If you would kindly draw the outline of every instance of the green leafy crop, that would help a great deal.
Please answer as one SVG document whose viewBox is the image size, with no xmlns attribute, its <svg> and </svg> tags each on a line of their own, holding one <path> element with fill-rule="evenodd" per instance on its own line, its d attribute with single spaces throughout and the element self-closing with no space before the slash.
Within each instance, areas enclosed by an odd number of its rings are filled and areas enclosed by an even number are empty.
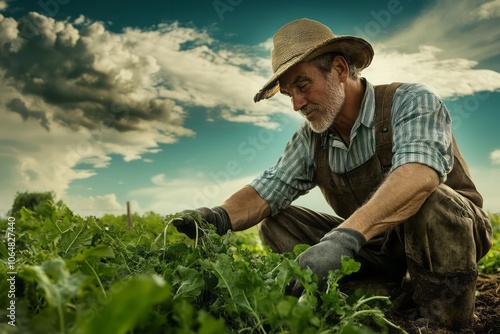
<svg viewBox="0 0 500 334">
<path fill-rule="evenodd" d="M 482 258 L 478 264 L 479 271 L 487 274 L 500 273 L 500 214 L 491 214 L 490 216 L 492 224 L 492 246 L 488 253 Z"/>
<path fill-rule="evenodd" d="M 223 237 L 218 236 L 212 227 L 196 216 L 200 232 L 196 240 L 189 240 L 172 226 L 172 221 L 180 218 L 179 213 L 163 218 L 153 213 L 135 217 L 132 229 L 128 229 L 125 217 L 105 216 L 100 219 L 74 215 L 64 204 L 42 203 L 43 212 L 22 209 L 16 222 L 16 327 L 1 322 L 0 332 L 13 333 L 204 333 L 382 333 L 396 327 L 385 318 L 383 311 L 389 304 L 387 298 L 358 293 L 348 296 L 339 290 L 339 279 L 359 270 L 359 264 L 351 259 L 344 259 L 342 270 L 330 273 L 327 292 L 319 292 L 316 277 L 308 270 L 301 270 L 295 261 L 296 256 L 307 246 L 296 247 L 295 253 L 277 254 L 262 246 L 253 233 L 229 233 Z M 8 292 L 7 257 L 6 246 L 0 246 L 0 289 Z M 305 286 L 305 293 L 299 298 L 286 295 L 284 290 L 293 275 Z M 8 305 L 10 296 L 2 294 L 0 300 L 3 305 Z M 0 227 L 6 232 L 6 221 Z M 5 319 L 5 307 L 0 315 Z"/>
</svg>

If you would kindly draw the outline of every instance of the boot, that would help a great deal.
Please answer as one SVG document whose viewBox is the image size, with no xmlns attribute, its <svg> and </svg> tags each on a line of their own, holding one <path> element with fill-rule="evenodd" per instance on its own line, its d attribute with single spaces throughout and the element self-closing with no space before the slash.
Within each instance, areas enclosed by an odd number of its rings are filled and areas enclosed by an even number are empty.
<svg viewBox="0 0 500 334">
<path fill-rule="evenodd" d="M 416 264 L 415 262 L 408 259 L 408 268 L 414 289 L 414 294 L 413 298 L 418 305 L 420 316 L 431 319 L 453 330 L 463 329 L 473 326 L 473 315 L 475 303 L 475 296 L 477 275 L 477 271 L 475 268 L 468 271 L 453 273 L 440 273 L 432 272 Z"/>
</svg>

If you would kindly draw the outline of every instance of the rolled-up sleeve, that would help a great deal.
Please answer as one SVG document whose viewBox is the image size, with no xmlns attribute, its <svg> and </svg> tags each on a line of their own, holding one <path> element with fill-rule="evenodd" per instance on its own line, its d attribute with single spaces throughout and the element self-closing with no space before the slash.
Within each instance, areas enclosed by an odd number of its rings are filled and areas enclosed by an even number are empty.
<svg viewBox="0 0 500 334">
<path fill-rule="evenodd" d="M 271 209 L 271 215 L 275 215 L 282 209 L 286 208 L 298 197 L 306 193 L 317 185 L 313 182 L 314 170 L 314 159 L 311 158 L 312 146 L 311 140 L 302 127 L 294 135 L 288 143 L 282 155 L 275 165 L 262 173 L 250 183 L 263 199 L 267 201 Z"/>
<path fill-rule="evenodd" d="M 418 163 L 426 165 L 434 169 L 438 174 L 441 182 L 445 182 L 447 174 L 452 170 L 453 163 L 451 117 L 449 112 L 440 98 L 421 85 L 408 85 L 399 90 L 394 100 L 392 113 L 393 135 L 393 151 L 392 170 L 409 163 Z"/>
</svg>

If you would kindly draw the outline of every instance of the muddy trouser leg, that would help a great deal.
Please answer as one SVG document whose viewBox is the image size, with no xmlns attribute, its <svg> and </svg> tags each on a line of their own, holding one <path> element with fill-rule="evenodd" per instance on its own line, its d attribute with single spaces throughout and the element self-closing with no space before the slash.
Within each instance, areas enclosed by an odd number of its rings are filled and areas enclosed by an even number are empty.
<svg viewBox="0 0 500 334">
<path fill-rule="evenodd" d="M 418 305 L 421 316 L 427 317 L 454 329 L 469 327 L 473 324 L 473 316 L 477 273 L 476 262 L 484 256 L 491 246 L 491 224 L 487 214 L 468 200 L 447 186 L 442 184 L 437 189 L 424 203 L 417 214 L 406 221 L 403 225 L 405 245 L 409 273 L 415 290 L 414 299 Z"/>
<path fill-rule="evenodd" d="M 295 245 L 300 244 L 307 244 L 312 245 L 317 244 L 322 237 L 328 232 L 337 226 L 344 220 L 328 214 L 320 213 L 304 208 L 297 206 L 291 206 L 286 209 L 281 211 L 278 215 L 266 218 L 258 226 L 259 234 L 263 242 L 271 247 L 272 250 L 279 253 L 292 252 Z"/>
<path fill-rule="evenodd" d="M 292 252 L 295 245 L 300 244 L 315 245 L 328 232 L 342 223 L 343 219 L 335 216 L 317 212 L 297 206 L 291 206 L 275 216 L 264 219 L 259 225 L 259 233 L 263 242 L 271 247 L 273 251 L 281 253 L 286 252 Z M 354 259 L 362 264 L 359 272 L 348 277 L 352 281 L 361 281 L 368 276 L 370 283 L 401 283 L 406 271 L 406 259 L 403 245 L 403 241 L 395 231 L 390 231 L 385 234 L 369 240 L 358 253 Z"/>
</svg>

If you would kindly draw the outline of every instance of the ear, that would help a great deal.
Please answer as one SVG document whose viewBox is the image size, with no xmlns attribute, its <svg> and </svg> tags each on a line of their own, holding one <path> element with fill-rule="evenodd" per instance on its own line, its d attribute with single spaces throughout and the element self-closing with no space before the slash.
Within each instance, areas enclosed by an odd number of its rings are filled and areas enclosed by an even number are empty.
<svg viewBox="0 0 500 334">
<path fill-rule="evenodd" d="M 346 60 L 343 56 L 339 55 L 338 55 L 333 59 L 331 71 L 332 75 L 334 70 L 337 74 L 341 82 L 345 82 L 349 76 L 349 66 Z"/>
</svg>

